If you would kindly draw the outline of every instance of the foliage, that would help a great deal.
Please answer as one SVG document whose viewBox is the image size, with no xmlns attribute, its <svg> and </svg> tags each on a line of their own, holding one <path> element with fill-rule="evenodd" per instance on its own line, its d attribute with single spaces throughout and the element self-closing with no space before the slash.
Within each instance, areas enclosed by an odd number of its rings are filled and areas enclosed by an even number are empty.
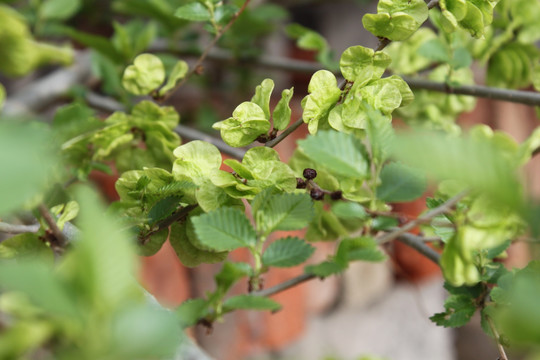
<svg viewBox="0 0 540 360">
<path fill-rule="evenodd" d="M 479 124 L 465 134 L 454 119 L 475 106 L 474 97 L 411 89 L 402 75 L 420 76 L 452 87 L 475 84 L 471 66 L 484 70 L 487 86 L 540 89 L 539 2 L 523 0 L 441 0 L 437 2 L 379 0 L 376 14 L 365 14 L 362 25 L 381 41 L 376 51 L 359 45 L 347 47 L 337 63 L 326 39 L 315 31 L 292 23 L 285 30 L 301 49 L 313 51 L 325 69 L 314 72 L 301 102 L 302 118 L 292 123 L 293 87 L 274 94 L 274 80 L 241 81 L 243 96 L 228 118 L 211 124 L 229 147 L 249 147 L 241 157 L 223 159 L 221 151 L 228 148 L 202 140 L 183 142 L 175 131 L 181 118 L 176 109 L 163 104 L 181 86 L 203 70 L 201 65 L 213 44 L 228 49 L 235 58 L 256 62 L 257 44 L 274 31 L 276 21 L 287 18 L 286 10 L 276 5 L 214 0 L 174 1 L 112 1 L 111 8 L 115 13 L 110 37 L 72 27 L 91 1 L 44 0 L 0 5 L 0 73 L 9 76 L 23 76 L 46 64 L 70 64 L 74 50 L 34 40 L 61 37 L 92 49 L 91 61 L 100 91 L 125 107 L 101 119 L 99 111 L 86 104 L 92 85 L 72 90 L 74 101 L 58 108 L 50 122 L 6 117 L 0 125 L 0 214 L 5 221 L 36 218 L 37 230 L 25 231 L 0 242 L 0 358 L 34 358 L 45 350 L 57 359 L 168 359 L 185 343 L 182 328 L 221 321 L 226 313 L 241 309 L 278 312 L 281 305 L 267 296 L 286 289 L 287 284 L 263 290 L 263 276 L 274 268 L 303 266 L 302 280 L 343 273 L 352 261 L 385 261 L 382 245 L 421 223 L 424 233 L 438 236 L 443 247 L 440 262 L 449 295 L 442 312 L 430 317 L 438 326 L 463 327 L 479 310 L 485 333 L 513 344 L 538 345 L 538 262 L 508 272 L 498 260 L 513 241 L 529 234 L 538 237 L 538 205 L 526 195 L 527 185 L 520 173 L 540 147 L 539 130 L 520 145 L 508 135 Z M 154 303 L 135 281 L 136 255 L 154 255 L 168 239 L 184 266 L 221 263 L 213 290 L 168 312 Z M 119 173 L 115 187 L 120 199 L 105 211 L 93 191 L 74 183 L 87 182 L 91 172 Z M 419 199 L 428 189 L 428 180 L 436 190 L 426 201 L 428 211 L 405 226 L 391 204 Z M 286 163 L 272 147 L 304 122 L 310 132 Z M 335 241 L 335 252 L 320 263 L 311 262 L 315 241 Z M 251 255 L 249 262 L 230 262 L 229 251 L 244 249 Z M 178 55 L 184 51 L 201 55 L 194 68 Z M 172 46 L 153 48 L 162 39 L 182 43 L 182 52 Z M 247 281 L 249 293 L 231 295 L 234 285 Z M 397 116 L 405 121 L 408 131 L 397 131 L 392 123 Z M 11 95 L 0 83 L 0 108 Z M 251 74 L 243 68 L 230 76 L 245 80 Z M 208 48 L 198 49 L 199 39 L 212 37 Z M 280 235 L 279 231 L 304 230 L 293 236 Z M 336 72 L 345 79 L 340 84 Z M 428 20 L 433 26 L 421 27 Z"/>
</svg>

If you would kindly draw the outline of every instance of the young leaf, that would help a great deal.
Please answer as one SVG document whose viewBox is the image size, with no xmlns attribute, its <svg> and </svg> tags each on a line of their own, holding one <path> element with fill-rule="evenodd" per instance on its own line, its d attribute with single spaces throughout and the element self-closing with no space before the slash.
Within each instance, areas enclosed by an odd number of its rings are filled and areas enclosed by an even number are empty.
<svg viewBox="0 0 540 360">
<path fill-rule="evenodd" d="M 377 198 L 386 202 L 404 202 L 411 201 L 421 196 L 427 190 L 427 182 L 425 177 L 418 170 L 397 162 L 391 162 L 384 167 L 380 176 L 381 180 L 381 184 L 377 189 Z"/>
<path fill-rule="evenodd" d="M 161 86 L 165 78 L 165 72 L 163 64 L 157 56 L 150 54 L 141 54 L 134 59 L 133 64 L 126 68 L 123 75 L 122 82 L 123 87 L 129 92 L 135 95 L 147 95 Z"/>
<path fill-rule="evenodd" d="M 438 313 L 429 318 L 439 326 L 448 327 L 460 327 L 466 325 L 474 314 L 476 310 L 476 305 L 474 299 L 466 295 L 450 295 L 445 301 L 444 307 L 446 311 L 442 313 Z"/>
<path fill-rule="evenodd" d="M 24 234 L 19 234 L 4 240 L 0 244 L 0 259 L 14 258 L 21 259 L 35 257 L 42 257 L 51 261 L 51 263 L 54 259 L 52 249 L 46 245 L 44 241 L 40 240 L 38 235 L 34 233 L 22 233 Z"/>
<path fill-rule="evenodd" d="M 357 178 L 364 178 L 368 176 L 369 172 L 369 161 L 366 156 L 364 147 L 354 136 L 334 131 L 322 131 L 314 136 L 310 136 L 305 140 L 298 141 L 299 146 L 306 155 L 332 172 L 338 175 Z"/>
<path fill-rule="evenodd" d="M 163 220 L 174 213 L 178 208 L 180 204 L 181 196 L 170 196 L 164 198 L 159 201 L 152 207 L 148 213 L 149 223 L 151 224 L 155 224 L 160 221 Z"/>
<path fill-rule="evenodd" d="M 290 267 L 298 265 L 304 262 L 311 256 L 315 249 L 314 247 L 295 237 L 288 237 L 272 242 L 263 254 L 262 261 L 265 266 L 286 267 Z"/>
<path fill-rule="evenodd" d="M 211 19 L 211 14 L 208 8 L 199 2 L 195 1 L 179 7 L 175 12 L 174 15 L 179 18 L 192 21 L 207 21 Z"/>
<path fill-rule="evenodd" d="M 226 312 L 234 310 L 242 309 L 251 310 L 269 310 L 274 312 L 280 309 L 281 305 L 273 300 L 269 298 L 259 296 L 247 295 L 238 295 L 227 299 L 223 304 L 223 308 Z"/>
<path fill-rule="evenodd" d="M 256 87 L 256 91 L 254 95 L 251 100 L 251 102 L 257 104 L 263 111 L 266 119 L 270 121 L 270 113 L 269 106 L 272 93 L 274 87 L 274 83 L 272 79 L 264 79 L 262 83 Z"/>
<path fill-rule="evenodd" d="M 65 223 L 75 218 L 79 211 L 79 204 L 75 201 L 70 201 L 66 204 L 62 204 L 56 206 L 50 209 L 56 215 L 60 215 L 57 221 L 57 224 L 60 229 L 63 230 Z"/>
<path fill-rule="evenodd" d="M 266 201 L 253 213 L 257 224 L 257 228 L 267 234 L 276 230 L 296 230 L 304 228 L 313 217 L 313 207 L 311 197 L 307 194 L 296 194 L 286 193 L 273 195 L 266 197 L 266 193 L 259 196 L 264 196 Z"/>
<path fill-rule="evenodd" d="M 256 241 L 256 233 L 249 221 L 241 211 L 237 209 L 223 207 L 209 213 L 198 216 L 192 218 L 192 222 L 199 240 L 202 244 L 216 251 L 229 251 L 241 247 L 251 247 L 255 245 Z"/>
<path fill-rule="evenodd" d="M 293 96 L 294 88 L 289 89 L 284 89 L 282 92 L 282 97 L 274 109 L 273 116 L 273 123 L 274 129 L 280 130 L 284 130 L 289 124 L 291 119 L 291 109 L 289 104 Z"/>
<path fill-rule="evenodd" d="M 184 60 L 179 60 L 174 66 L 167 78 L 165 85 L 159 90 L 160 96 L 165 94 L 176 86 L 177 82 L 184 78 L 188 72 L 189 68 L 188 64 Z"/>
</svg>

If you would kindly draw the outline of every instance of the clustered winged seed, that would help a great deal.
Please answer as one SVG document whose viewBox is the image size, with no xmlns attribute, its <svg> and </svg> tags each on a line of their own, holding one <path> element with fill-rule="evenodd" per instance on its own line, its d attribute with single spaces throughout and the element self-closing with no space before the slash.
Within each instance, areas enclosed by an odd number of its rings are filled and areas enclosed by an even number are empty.
<svg viewBox="0 0 540 360">
<path fill-rule="evenodd" d="M 304 178 L 308 179 L 306 180 L 311 180 L 315 178 L 316 178 L 317 174 L 316 170 L 310 168 L 306 168 L 305 170 L 304 168 L 303 174 Z"/>
<path fill-rule="evenodd" d="M 306 181 L 300 178 L 296 178 L 297 183 L 296 188 L 299 189 L 305 189 L 307 187 L 307 183 L 305 182 Z"/>
<path fill-rule="evenodd" d="M 322 200 L 324 196 L 324 192 L 320 189 L 315 188 L 311 190 L 310 195 L 314 200 Z"/>
</svg>

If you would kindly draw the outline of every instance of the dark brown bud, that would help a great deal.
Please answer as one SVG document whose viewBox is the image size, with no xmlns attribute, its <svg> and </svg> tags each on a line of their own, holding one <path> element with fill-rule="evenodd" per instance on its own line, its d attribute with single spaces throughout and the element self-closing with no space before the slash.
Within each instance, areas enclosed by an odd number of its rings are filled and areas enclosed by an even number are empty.
<svg viewBox="0 0 540 360">
<path fill-rule="evenodd" d="M 324 196 L 324 192 L 321 189 L 313 188 L 310 193 L 310 196 L 315 200 L 322 200 Z"/>
<path fill-rule="evenodd" d="M 331 199 L 334 200 L 338 200 L 342 199 L 342 191 L 340 190 L 336 191 L 335 191 L 330 194 Z"/>
<path fill-rule="evenodd" d="M 306 180 L 311 180 L 315 178 L 316 178 L 317 174 L 316 170 L 310 168 L 306 168 L 305 170 L 304 168 L 303 174 L 304 178 L 308 179 Z"/>
<path fill-rule="evenodd" d="M 297 183 L 296 188 L 299 189 L 305 189 L 307 186 L 307 184 L 304 179 L 300 178 L 296 178 Z"/>
</svg>

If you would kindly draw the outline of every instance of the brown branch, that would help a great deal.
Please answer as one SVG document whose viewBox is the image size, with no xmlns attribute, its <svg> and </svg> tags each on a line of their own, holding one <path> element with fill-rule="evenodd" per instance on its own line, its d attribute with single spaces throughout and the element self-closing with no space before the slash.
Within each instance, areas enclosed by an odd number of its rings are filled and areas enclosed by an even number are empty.
<svg viewBox="0 0 540 360">
<path fill-rule="evenodd" d="M 399 228 L 394 231 L 387 233 L 377 238 L 376 240 L 379 244 L 383 244 L 395 239 L 404 234 L 407 233 L 419 225 L 428 222 L 435 217 L 446 212 L 456 205 L 456 204 L 468 194 L 468 191 L 463 191 L 450 199 L 436 208 L 432 209 L 415 219 L 407 223 L 403 226 Z"/>
<path fill-rule="evenodd" d="M 63 248 L 68 245 L 68 240 L 66 237 L 58 227 L 55 220 L 49 211 L 45 204 L 41 203 L 38 207 L 38 209 L 43 218 L 48 225 L 54 236 L 56 240 L 59 247 Z"/>
<path fill-rule="evenodd" d="M 11 224 L 3 222 L 0 222 L 0 232 L 5 233 L 12 234 L 31 233 L 35 233 L 39 230 L 40 226 L 39 224 L 23 225 L 15 224 Z"/>
<path fill-rule="evenodd" d="M 270 147 L 274 147 L 282 141 L 294 131 L 298 128 L 304 123 L 302 118 L 299 118 L 285 130 L 274 139 L 269 141 L 265 143 L 265 146 Z"/>
<path fill-rule="evenodd" d="M 187 81 L 194 73 L 198 72 L 200 67 L 208 55 L 210 51 L 215 45 L 223 35 L 234 23 L 237 19 L 244 11 L 247 7 L 251 0 L 245 0 L 245 1 L 241 8 L 234 14 L 230 20 L 216 35 L 212 41 L 208 44 L 199 58 L 195 64 L 192 68 L 180 82 L 172 89 L 159 100 L 162 102 L 166 102 L 180 87 L 184 85 Z"/>
<path fill-rule="evenodd" d="M 416 250 L 427 258 L 433 262 L 438 265 L 440 261 L 441 255 L 432 248 L 426 245 L 425 242 L 426 240 L 423 238 L 410 233 L 405 233 L 400 235 L 397 239 L 399 241 Z"/>
<path fill-rule="evenodd" d="M 278 293 L 313 279 L 317 277 L 312 274 L 307 274 L 305 273 L 291 279 L 269 288 L 249 293 L 250 295 L 257 296 L 270 296 Z"/>
<path fill-rule="evenodd" d="M 508 360 L 508 358 L 505 352 L 505 350 L 501 343 L 500 338 L 500 336 L 491 318 L 487 315 L 486 314 L 486 319 L 489 325 L 496 342 L 498 351 L 500 355 L 499 360 Z"/>
</svg>

